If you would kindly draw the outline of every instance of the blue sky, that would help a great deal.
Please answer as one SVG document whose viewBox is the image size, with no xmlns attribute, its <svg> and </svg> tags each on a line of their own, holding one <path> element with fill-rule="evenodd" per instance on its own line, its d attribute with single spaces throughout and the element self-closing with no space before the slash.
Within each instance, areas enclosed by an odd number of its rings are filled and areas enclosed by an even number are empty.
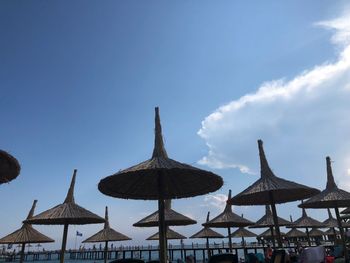
<svg viewBox="0 0 350 263">
<path fill-rule="evenodd" d="M 234 194 L 241 191 L 257 178 L 258 164 L 256 139 L 264 139 L 266 152 L 272 167 L 279 176 L 321 188 L 325 185 L 325 156 L 329 154 L 335 160 L 334 167 L 337 182 L 346 189 L 350 190 L 347 171 L 350 167 L 350 155 L 347 142 L 350 126 L 343 120 L 350 110 L 347 104 L 350 77 L 348 72 L 349 18 L 345 1 L 163 1 L 14 1 L 0 1 L 0 108 L 2 124 L 0 131 L 0 147 L 16 156 L 22 165 L 21 175 L 8 185 L 1 185 L 2 206 L 0 236 L 4 236 L 19 227 L 34 199 L 38 199 L 37 213 L 50 208 L 64 200 L 73 169 L 78 168 L 76 202 L 102 216 L 106 204 L 110 209 L 111 224 L 118 230 L 134 238 L 133 244 L 139 244 L 157 229 L 137 229 L 130 225 L 157 208 L 155 202 L 114 199 L 103 195 L 96 190 L 99 180 L 121 169 L 126 168 L 150 157 L 153 145 L 153 114 L 155 105 L 160 108 L 166 146 L 169 156 L 177 160 L 210 169 L 224 177 L 225 185 L 216 194 L 183 200 L 174 201 L 174 208 L 203 222 L 208 209 L 214 215 L 220 212 L 223 196 L 231 188 Z M 265 209 L 261 207 L 235 207 L 234 210 L 252 220 L 258 219 Z M 62 227 L 37 226 L 45 233 L 60 243 Z M 294 219 L 300 215 L 295 203 L 279 206 L 280 215 L 286 217 L 292 212 Z M 98 230 L 102 225 L 71 227 L 77 229 L 86 237 Z M 195 233 L 201 226 L 176 228 L 186 236 Z M 321 219 L 325 218 L 326 212 L 310 210 L 310 214 Z M 74 246 L 74 232 L 70 231 L 69 246 Z M 251 174 L 244 173 L 235 167 L 248 167 Z M 253 99 L 241 104 L 247 94 L 251 94 Z M 321 24 L 315 24 L 321 21 L 334 21 Z"/>
</svg>

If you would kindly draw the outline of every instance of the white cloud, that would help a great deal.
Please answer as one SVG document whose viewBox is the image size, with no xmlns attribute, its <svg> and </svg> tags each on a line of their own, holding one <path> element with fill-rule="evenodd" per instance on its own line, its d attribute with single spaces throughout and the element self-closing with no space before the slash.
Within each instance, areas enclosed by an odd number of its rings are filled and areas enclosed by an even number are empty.
<svg viewBox="0 0 350 263">
<path fill-rule="evenodd" d="M 310 174 L 310 178 L 317 178 L 325 173 L 325 162 L 322 158 L 329 154 L 335 162 L 334 168 L 338 173 L 335 180 L 342 186 L 350 190 L 350 183 L 348 171 L 350 167 L 350 44 L 350 12 L 336 19 L 317 23 L 318 26 L 334 30 L 332 40 L 340 49 L 336 61 L 322 64 L 305 71 L 290 80 L 280 79 L 264 83 L 255 91 L 218 108 L 202 122 L 202 126 L 198 133 L 206 142 L 209 149 L 208 154 L 198 162 L 216 169 L 227 168 L 237 168 L 244 173 L 258 173 L 257 153 L 256 140 L 260 138 L 266 141 L 266 151 L 269 158 L 279 170 L 286 174 L 296 172 L 302 175 Z"/>
<path fill-rule="evenodd" d="M 205 204 L 201 206 L 211 206 L 221 211 L 222 210 L 224 209 L 226 205 L 227 195 L 221 194 L 209 194 L 204 197 L 204 202 Z"/>
</svg>

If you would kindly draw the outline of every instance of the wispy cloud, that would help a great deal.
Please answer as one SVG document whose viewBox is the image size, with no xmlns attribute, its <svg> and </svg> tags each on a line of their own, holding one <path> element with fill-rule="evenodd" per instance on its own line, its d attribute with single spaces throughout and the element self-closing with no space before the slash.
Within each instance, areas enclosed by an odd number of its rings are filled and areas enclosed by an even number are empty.
<svg viewBox="0 0 350 263">
<path fill-rule="evenodd" d="M 257 173 L 257 152 L 255 142 L 260 137 L 269 143 L 269 152 L 273 152 L 275 162 L 285 166 L 296 167 L 290 163 L 292 159 L 306 168 L 297 170 L 305 173 L 313 172 L 312 167 L 321 166 L 324 171 L 321 158 L 329 154 L 335 161 L 341 185 L 350 189 L 349 171 L 350 167 L 350 123 L 349 119 L 350 111 L 350 11 L 342 16 L 333 20 L 320 22 L 315 25 L 334 31 L 332 41 L 339 49 L 337 59 L 333 62 L 325 62 L 303 72 L 289 80 L 281 79 L 265 82 L 254 92 L 247 94 L 220 107 L 204 119 L 202 126 L 198 133 L 206 142 L 209 149 L 208 154 L 201 159 L 199 163 L 218 169 L 223 168 L 237 168 L 243 173 Z"/>
<path fill-rule="evenodd" d="M 214 207 L 215 208 L 219 210 L 223 210 L 225 208 L 227 197 L 227 195 L 221 194 L 209 194 L 204 197 L 204 203 L 202 206 Z"/>
</svg>

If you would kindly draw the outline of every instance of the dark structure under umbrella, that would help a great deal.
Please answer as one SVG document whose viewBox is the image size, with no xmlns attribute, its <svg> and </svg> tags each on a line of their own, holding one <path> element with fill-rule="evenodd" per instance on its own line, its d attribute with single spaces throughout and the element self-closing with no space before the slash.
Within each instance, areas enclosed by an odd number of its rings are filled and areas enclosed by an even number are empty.
<svg viewBox="0 0 350 263">
<path fill-rule="evenodd" d="M 224 238 L 224 236 L 217 232 L 213 230 L 208 226 L 204 224 L 204 228 L 190 237 L 191 238 L 205 238 L 206 240 L 206 246 L 208 255 L 208 259 L 210 256 L 209 239 L 212 238 Z M 210 212 L 208 212 L 206 220 L 206 223 L 210 221 L 209 220 Z"/>
<path fill-rule="evenodd" d="M 64 255 L 66 248 L 67 237 L 68 231 L 68 226 L 72 224 L 75 225 L 91 224 L 100 223 L 104 223 L 105 221 L 103 218 L 95 214 L 76 204 L 74 198 L 74 189 L 77 170 L 74 170 L 70 186 L 65 201 L 61 204 L 56 206 L 33 217 L 24 221 L 32 224 L 51 225 L 64 225 L 61 253 L 60 256 L 60 263 L 64 263 Z"/>
<path fill-rule="evenodd" d="M 260 160 L 261 178 L 246 189 L 231 199 L 229 202 L 234 205 L 271 205 L 272 209 L 274 224 L 277 236 L 278 246 L 282 248 L 282 241 L 279 228 L 275 204 L 284 203 L 298 200 L 308 198 L 320 192 L 319 190 L 313 188 L 280 178 L 274 175 L 268 164 L 263 148 L 263 144 L 262 140 L 258 140 L 258 144 Z"/>
<path fill-rule="evenodd" d="M 160 238 L 159 242 L 160 252 L 160 263 L 166 263 L 166 228 L 164 210 L 164 200 L 188 197 L 192 197 L 209 193 L 218 190 L 223 184 L 222 178 L 211 172 L 202 170 L 183 163 L 178 162 L 169 158 L 164 147 L 163 141 L 158 106 L 155 110 L 155 143 L 153 153 L 150 159 L 103 179 L 99 183 L 98 188 L 103 194 L 114 197 L 127 199 L 150 200 L 158 200 L 159 222 L 159 232 Z"/>
<path fill-rule="evenodd" d="M 171 207 L 171 200 L 165 200 L 164 210 L 164 214 L 165 222 L 166 226 L 182 226 L 194 224 L 198 223 L 194 220 L 173 210 Z M 147 216 L 136 223 L 133 224 L 133 226 L 138 227 L 152 227 L 159 226 L 159 213 L 160 212 L 156 211 L 150 215 Z"/>
<path fill-rule="evenodd" d="M 216 228 L 227 228 L 228 232 L 229 244 L 230 253 L 232 251 L 231 227 L 243 227 L 251 225 L 255 224 L 254 223 L 232 212 L 232 206 L 227 201 L 226 204 L 224 211 L 220 214 L 208 222 L 207 222 L 203 225 L 206 226 Z M 227 200 L 231 200 L 231 190 L 229 190 L 228 198 Z"/>
<path fill-rule="evenodd" d="M 167 240 L 184 239 L 186 239 L 186 237 L 179 233 L 173 230 L 168 227 L 167 226 L 166 233 Z M 148 240 L 159 240 L 159 232 L 158 232 L 145 239 Z"/>
<path fill-rule="evenodd" d="M 323 233 L 327 236 L 328 240 L 334 241 L 334 243 L 336 239 L 340 232 L 338 230 L 331 228 L 330 228 Z"/>
<path fill-rule="evenodd" d="M 105 222 L 104 227 L 102 230 L 83 241 L 83 243 L 90 243 L 103 242 L 105 243 L 104 254 L 104 262 L 106 263 L 107 262 L 108 254 L 108 242 L 113 241 L 120 241 L 131 240 L 131 238 L 127 236 L 116 231 L 110 227 L 108 213 L 108 208 L 106 205 L 105 212 Z"/>
<path fill-rule="evenodd" d="M 16 158 L 11 155 L 5 151 L 1 150 L 0 151 L 0 184 L 7 183 L 11 181 L 16 178 L 19 174 L 21 168 L 19 163 Z"/>
<path fill-rule="evenodd" d="M 0 239 L 0 244 L 21 244 L 21 246 L 20 263 L 22 263 L 24 259 L 24 257 L 25 245 L 31 243 L 43 243 L 54 242 L 54 240 L 44 235 L 38 231 L 33 228 L 30 223 L 23 223 L 22 227 L 21 228 L 6 236 Z M 33 216 L 37 201 L 38 200 L 34 200 L 32 207 L 27 217 L 27 219 L 29 219 Z"/>
<path fill-rule="evenodd" d="M 244 238 L 247 237 L 256 237 L 258 236 L 254 233 L 248 230 L 243 227 L 239 227 L 238 229 L 233 232 L 232 231 L 231 237 L 234 238 L 241 238 L 242 240 L 242 244 L 244 248 L 245 246 L 245 242 Z"/>
<path fill-rule="evenodd" d="M 310 234 L 309 233 L 309 228 L 320 228 L 324 226 L 323 223 L 319 222 L 319 221 L 312 218 L 308 216 L 305 209 L 303 207 L 302 212 L 302 216 L 298 219 L 295 221 L 294 221 L 292 226 L 288 226 L 286 227 L 304 228 L 306 231 L 308 241 L 308 245 L 311 246 Z"/>
<path fill-rule="evenodd" d="M 345 260 L 348 263 L 349 261 L 349 257 L 346 245 L 346 242 L 342 225 L 342 223 L 339 211 L 339 207 L 348 207 L 350 200 L 350 193 L 338 188 L 334 180 L 331 165 L 331 161 L 330 157 L 326 157 L 327 175 L 327 182 L 326 189 L 317 195 L 315 195 L 299 206 L 307 208 L 334 208 L 342 241 L 344 250 Z"/>
<path fill-rule="evenodd" d="M 273 247 L 275 247 L 275 235 L 273 230 L 274 224 L 273 216 L 269 205 L 265 205 L 265 215 L 258 220 L 254 225 L 249 226 L 249 228 L 269 228 L 271 232 L 272 236 L 272 239 Z M 280 217 L 277 217 L 278 225 L 281 226 L 286 226 L 291 224 L 292 223 Z"/>
</svg>

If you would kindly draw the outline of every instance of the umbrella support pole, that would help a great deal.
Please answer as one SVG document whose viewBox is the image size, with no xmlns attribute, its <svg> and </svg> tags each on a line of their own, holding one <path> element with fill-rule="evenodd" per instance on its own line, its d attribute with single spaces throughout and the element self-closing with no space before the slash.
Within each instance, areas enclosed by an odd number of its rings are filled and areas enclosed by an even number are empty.
<svg viewBox="0 0 350 263">
<path fill-rule="evenodd" d="M 335 207 L 335 211 L 338 223 L 338 225 L 342 242 L 343 243 L 343 247 L 345 260 L 346 263 L 349 263 L 349 256 L 346 244 L 345 235 L 344 237 L 344 232 L 341 221 L 341 217 L 340 216 L 338 207 Z"/>
<path fill-rule="evenodd" d="M 271 225 L 270 229 L 272 240 L 273 247 L 275 250 L 276 246 L 275 241 L 275 236 L 273 227 Z"/>
<path fill-rule="evenodd" d="M 206 245 L 208 257 L 208 263 L 210 258 L 211 257 L 210 252 L 209 242 L 209 239 L 207 236 L 206 241 Z"/>
<path fill-rule="evenodd" d="M 108 241 L 105 242 L 104 255 L 104 263 L 107 263 L 108 255 Z"/>
<path fill-rule="evenodd" d="M 63 263 L 64 262 L 64 258 L 66 247 L 67 240 L 68 228 L 68 224 L 64 224 L 64 229 L 63 234 L 62 245 L 60 255 L 60 263 Z"/>
<path fill-rule="evenodd" d="M 21 251 L 20 258 L 20 263 L 23 263 L 24 259 L 25 249 L 25 243 L 22 243 Z"/>
<path fill-rule="evenodd" d="M 274 223 L 277 236 L 278 246 L 278 247 L 282 248 L 282 243 L 280 231 L 278 223 L 277 213 L 275 203 L 273 196 L 273 194 L 270 190 L 269 194 L 271 206 L 272 210 L 273 218 Z"/>
<path fill-rule="evenodd" d="M 229 252 L 232 253 L 232 240 L 231 233 L 231 229 L 232 228 L 228 227 L 228 231 L 229 243 Z"/>
<path fill-rule="evenodd" d="M 161 170 L 158 174 L 158 189 L 159 197 L 158 202 L 159 224 L 159 262 L 162 263 L 166 263 L 167 261 L 167 239 L 166 235 L 165 214 L 165 203 L 163 189 L 164 189 L 163 176 Z"/>
<path fill-rule="evenodd" d="M 310 237 L 309 230 L 306 226 L 306 231 L 308 243 L 308 244 L 311 248 L 311 242 Z"/>
</svg>

